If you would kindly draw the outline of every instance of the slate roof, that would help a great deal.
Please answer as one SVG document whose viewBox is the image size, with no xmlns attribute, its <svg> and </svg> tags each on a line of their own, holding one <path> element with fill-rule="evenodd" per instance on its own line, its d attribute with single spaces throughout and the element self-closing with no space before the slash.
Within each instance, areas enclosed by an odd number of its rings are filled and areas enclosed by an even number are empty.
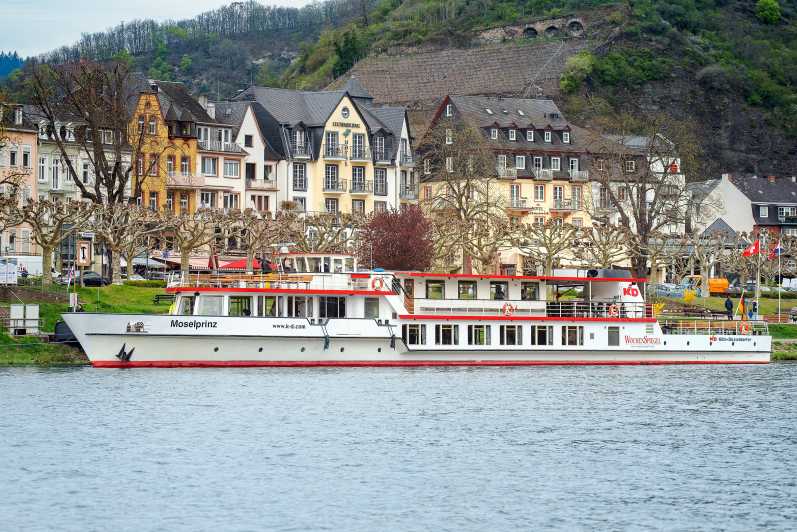
<svg viewBox="0 0 797 532">
<path fill-rule="evenodd" d="M 241 125 L 247 110 L 253 103 L 248 101 L 240 102 L 231 102 L 213 102 L 215 106 L 215 119 L 218 123 L 232 126 L 234 136 L 237 136 Z"/>
<path fill-rule="evenodd" d="M 8 104 L 0 104 L 0 123 L 6 130 L 15 131 L 38 132 L 38 126 L 36 117 L 34 115 L 34 108 L 28 105 Z M 22 108 L 22 124 L 15 124 L 16 109 Z"/>
<path fill-rule="evenodd" d="M 200 104 L 190 93 L 183 83 L 152 80 L 150 83 L 150 91 L 153 85 L 157 85 L 158 89 L 157 96 L 165 117 L 177 117 L 172 119 L 209 124 L 219 123 L 209 116 L 207 112 Z"/>
<path fill-rule="evenodd" d="M 728 237 L 733 238 L 737 236 L 736 232 L 730 226 L 723 218 L 717 218 L 714 222 L 704 229 L 702 233 L 703 236 L 714 235 L 719 235 Z"/>
<path fill-rule="evenodd" d="M 751 202 L 759 204 L 773 204 L 792 205 L 797 204 L 797 184 L 791 178 L 783 177 L 770 178 L 752 175 L 744 176 L 737 176 L 735 175 L 730 178 L 732 182 L 743 194 L 749 198 Z"/>
</svg>

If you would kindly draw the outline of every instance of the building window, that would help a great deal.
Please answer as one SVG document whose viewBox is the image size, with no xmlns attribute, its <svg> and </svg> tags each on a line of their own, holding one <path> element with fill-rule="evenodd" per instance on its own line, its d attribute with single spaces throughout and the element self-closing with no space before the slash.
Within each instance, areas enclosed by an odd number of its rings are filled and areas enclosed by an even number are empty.
<svg viewBox="0 0 797 532">
<path fill-rule="evenodd" d="M 108 145 L 113 144 L 113 132 L 109 130 L 103 130 L 101 131 L 102 137 L 102 143 Z"/>
<path fill-rule="evenodd" d="M 245 135 L 244 138 L 244 146 L 247 147 L 253 147 L 253 135 Z"/>
<path fill-rule="evenodd" d="M 552 141 L 552 135 L 550 131 L 545 131 L 544 134 L 544 141 L 547 143 L 551 143 Z"/>
<path fill-rule="evenodd" d="M 325 156 L 329 157 L 335 157 L 339 156 L 338 143 L 338 132 L 326 132 L 325 136 L 326 142 Z"/>
<path fill-rule="evenodd" d="M 425 284 L 426 290 L 426 299 L 433 299 L 440 300 L 445 299 L 445 282 L 441 280 L 427 280 Z"/>
<path fill-rule="evenodd" d="M 493 300 L 503 300 L 507 299 L 508 291 L 508 283 L 504 281 L 495 281 L 490 283 L 490 298 Z"/>
<path fill-rule="evenodd" d="M 570 133 L 568 132 L 564 132 L 563 131 L 562 136 L 563 143 L 570 143 Z"/>
<path fill-rule="evenodd" d="M 539 171 L 543 169 L 543 158 L 539 156 L 535 156 L 533 159 L 534 171 Z"/>
<path fill-rule="evenodd" d="M 498 138 L 498 130 L 495 128 L 491 128 L 490 135 L 491 139 L 493 140 L 497 140 Z"/>
<path fill-rule="evenodd" d="M 83 161 L 82 164 L 82 173 L 81 175 L 82 179 L 82 183 L 87 184 L 90 182 L 90 163 L 87 161 Z"/>
<path fill-rule="evenodd" d="M 294 197 L 293 200 L 296 205 L 295 209 L 299 212 L 306 212 L 306 198 L 304 197 Z"/>
<path fill-rule="evenodd" d="M 453 108 L 452 104 L 447 104 L 445 108 L 445 116 L 448 117 L 452 117 L 453 115 Z"/>
<path fill-rule="evenodd" d="M 407 345 L 424 345 L 426 342 L 426 324 L 406 324 L 408 325 L 403 325 L 402 338 Z"/>
<path fill-rule="evenodd" d="M 218 161 L 217 158 L 211 157 L 202 157 L 202 171 L 204 175 L 209 176 L 217 176 L 217 165 Z"/>
<path fill-rule="evenodd" d="M 518 325 L 502 325 L 500 328 L 500 345 L 523 345 L 522 334 L 522 326 Z"/>
<path fill-rule="evenodd" d="M 562 170 L 561 169 L 561 161 L 559 157 L 551 157 L 551 170 L 558 171 Z"/>
<path fill-rule="evenodd" d="M 446 129 L 445 132 L 445 142 L 448 146 L 449 145 L 453 144 L 453 130 L 451 129 Z"/>
<path fill-rule="evenodd" d="M 270 212 L 270 206 L 269 204 L 270 200 L 269 196 L 265 195 L 251 195 L 251 202 L 257 211 L 263 213 Z"/>
<path fill-rule="evenodd" d="M 381 201 L 375 201 L 374 204 L 374 212 L 379 213 L 386 212 L 387 210 L 387 202 Z"/>
<path fill-rule="evenodd" d="M 188 213 L 189 203 L 188 193 L 183 192 L 181 193 L 180 194 L 180 212 L 183 213 Z"/>
<path fill-rule="evenodd" d="M 604 209 L 609 209 L 609 198 L 608 189 L 602 185 L 599 190 L 599 208 Z"/>
<path fill-rule="evenodd" d="M 617 196 L 618 200 L 623 201 L 626 199 L 627 189 L 625 186 L 619 186 L 617 190 Z"/>
<path fill-rule="evenodd" d="M 516 139 L 516 130 L 514 129 L 509 129 L 508 132 L 509 140 L 511 141 L 515 141 Z"/>
<path fill-rule="evenodd" d="M 539 299 L 538 295 L 539 291 L 539 283 L 535 282 L 522 282 L 521 285 L 521 300 L 526 301 L 535 301 Z"/>
<path fill-rule="evenodd" d="M 150 176 L 158 176 L 159 172 L 159 155 L 151 155 L 150 158 L 149 168 L 149 172 L 148 172 Z"/>
<path fill-rule="evenodd" d="M 608 346 L 620 346 L 620 328 L 617 326 L 608 326 Z"/>
<path fill-rule="evenodd" d="M 175 160 L 174 156 L 170 155 L 168 156 L 167 157 L 167 175 L 172 178 L 175 174 Z"/>
<path fill-rule="evenodd" d="M 534 142 L 534 131 L 532 130 L 527 130 L 526 135 L 526 140 L 529 142 Z"/>
<path fill-rule="evenodd" d="M 778 207 L 778 217 L 780 221 L 784 221 L 787 218 L 791 218 L 795 216 L 795 211 L 797 211 L 797 207 Z"/>
<path fill-rule="evenodd" d="M 39 157 L 38 178 L 38 182 L 46 182 L 47 172 L 48 158 L 44 156 Z"/>
<path fill-rule="evenodd" d="M 334 198 L 325 198 L 325 209 L 327 213 L 332 214 L 337 214 L 339 211 L 339 206 L 338 199 Z"/>
<path fill-rule="evenodd" d="M 338 166 L 333 164 L 329 164 L 325 166 L 325 176 L 324 189 L 333 191 L 338 190 L 339 186 L 338 173 Z"/>
<path fill-rule="evenodd" d="M 526 157 L 524 156 L 516 156 L 515 159 L 515 165 L 517 169 L 525 169 L 526 165 Z"/>
<path fill-rule="evenodd" d="M 580 346 L 584 344 L 584 326 L 574 326 L 568 325 L 563 327 L 562 325 L 561 334 L 562 345 L 567 346 Z"/>
<path fill-rule="evenodd" d="M 477 285 L 476 281 L 459 281 L 458 286 L 458 298 L 465 300 L 473 300 L 477 299 Z"/>
<path fill-rule="evenodd" d="M 539 325 L 532 325 L 530 333 L 531 345 L 553 345 L 553 326 Z"/>
<path fill-rule="evenodd" d="M 156 192 L 150 192 L 149 195 L 148 205 L 149 209 L 154 211 L 158 209 L 158 193 Z"/>
<path fill-rule="evenodd" d="M 22 164 L 23 168 L 27 169 L 31 168 L 31 148 L 28 146 L 23 146 Z"/>
<path fill-rule="evenodd" d="M 453 157 L 448 156 L 450 157 L 446 157 L 445 161 L 446 171 L 449 173 L 453 173 Z"/>
<path fill-rule="evenodd" d="M 544 185 L 536 184 L 538 185 L 534 185 L 534 200 L 540 202 L 546 201 L 545 200 L 545 185 Z"/>
<path fill-rule="evenodd" d="M 759 206 L 759 217 L 762 218 L 768 218 L 768 206 Z"/>
<path fill-rule="evenodd" d="M 216 208 L 216 196 L 214 192 L 202 191 L 200 194 L 200 203 L 202 208 Z"/>
<path fill-rule="evenodd" d="M 543 226 L 545 223 L 545 218 L 541 216 L 535 216 L 533 222 L 534 225 L 539 226 Z"/>
<path fill-rule="evenodd" d="M 239 209 L 239 195 L 236 193 L 229 193 L 225 192 L 223 196 L 223 205 L 224 209 Z"/>
<path fill-rule="evenodd" d="M 458 336 L 460 326 L 452 324 L 437 324 L 435 327 L 435 345 L 459 345 L 459 340 Z"/>
<path fill-rule="evenodd" d="M 572 225 L 575 227 L 583 227 L 583 220 L 580 218 L 573 218 L 572 221 Z"/>
<path fill-rule="evenodd" d="M 17 152 L 14 148 L 9 151 L 9 166 L 14 167 L 18 166 L 18 161 Z"/>
<path fill-rule="evenodd" d="M 191 172 L 190 163 L 190 158 L 186 156 L 182 156 L 181 159 L 181 174 L 185 177 L 190 176 Z"/>
<path fill-rule="evenodd" d="M 322 296 L 319 299 L 319 316 L 322 318 L 346 318 L 346 297 Z"/>
<path fill-rule="evenodd" d="M 424 174 L 428 175 L 431 174 L 431 159 L 426 158 L 428 159 L 424 159 L 423 164 L 424 170 Z"/>
<path fill-rule="evenodd" d="M 582 194 L 583 194 L 581 186 L 571 186 L 571 198 L 572 206 L 574 210 L 580 210 L 582 206 Z"/>
<path fill-rule="evenodd" d="M 365 200 L 356 199 L 352 201 L 352 213 L 361 215 L 365 213 Z"/>
<path fill-rule="evenodd" d="M 375 168 L 374 194 L 383 196 L 387 195 L 387 173 L 386 169 L 382 168 Z"/>
<path fill-rule="evenodd" d="M 149 120 L 148 125 L 148 134 L 151 135 L 156 135 L 157 133 L 157 120 L 153 117 L 152 116 Z"/>
<path fill-rule="evenodd" d="M 488 325 L 468 325 L 468 345 L 479 345 L 481 346 L 490 345 L 491 327 Z"/>
<path fill-rule="evenodd" d="M 365 134 L 353 134 L 352 137 L 352 158 L 361 160 L 365 158 Z"/>
<path fill-rule="evenodd" d="M 365 167 L 359 166 L 352 166 L 352 173 L 351 192 L 366 192 L 365 177 Z"/>
<path fill-rule="evenodd" d="M 306 167 L 306 163 L 293 163 L 293 191 L 307 191 Z"/>
<path fill-rule="evenodd" d="M 432 196 L 432 186 L 430 185 L 425 185 L 424 188 L 423 199 L 426 200 L 430 200 Z"/>
<path fill-rule="evenodd" d="M 603 159 L 596 159 L 595 164 L 596 162 L 596 169 L 600 171 L 604 171 L 605 169 L 605 160 Z"/>
<path fill-rule="evenodd" d="M 630 173 L 636 171 L 636 162 L 633 160 L 628 160 L 626 161 L 625 162 L 625 170 Z"/>
<path fill-rule="evenodd" d="M 240 178 L 240 161 L 236 160 L 232 160 L 224 159 L 224 177 L 233 178 Z"/>
<path fill-rule="evenodd" d="M 504 154 L 498 154 L 497 156 L 497 160 L 496 164 L 498 169 L 502 169 L 507 168 L 507 156 Z"/>
</svg>

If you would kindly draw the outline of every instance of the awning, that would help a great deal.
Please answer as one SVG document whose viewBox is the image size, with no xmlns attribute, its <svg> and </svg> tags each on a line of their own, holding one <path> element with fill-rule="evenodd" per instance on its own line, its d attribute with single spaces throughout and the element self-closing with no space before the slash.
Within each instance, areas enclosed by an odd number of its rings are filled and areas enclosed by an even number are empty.
<svg viewBox="0 0 797 532">
<path fill-rule="evenodd" d="M 247 266 L 247 260 L 246 258 L 226 263 L 220 265 L 219 269 L 224 270 L 232 269 L 237 270 L 246 270 Z M 253 269 L 258 270 L 260 269 L 260 261 L 256 259 L 253 259 Z"/>
</svg>

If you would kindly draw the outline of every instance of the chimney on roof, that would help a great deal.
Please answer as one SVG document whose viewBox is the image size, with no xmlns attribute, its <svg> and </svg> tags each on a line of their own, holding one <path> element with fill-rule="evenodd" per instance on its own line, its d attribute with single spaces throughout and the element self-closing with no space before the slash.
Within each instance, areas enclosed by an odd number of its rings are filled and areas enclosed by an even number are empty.
<svg viewBox="0 0 797 532">
<path fill-rule="evenodd" d="M 797 183 L 797 176 L 793 175 L 792 177 L 791 175 L 791 179 L 792 183 Z"/>
<path fill-rule="evenodd" d="M 721 179 L 726 181 L 730 180 L 730 174 L 726 173 L 722 173 L 724 174 L 721 174 Z"/>
<path fill-rule="evenodd" d="M 200 95 L 197 99 L 199 104 L 203 109 L 207 109 L 208 105 L 208 97 L 205 95 Z"/>
<path fill-rule="evenodd" d="M 773 175 L 768 175 L 767 178 L 769 183 L 774 183 L 776 179 L 777 178 Z"/>
<path fill-rule="evenodd" d="M 22 125 L 23 121 L 23 112 L 21 107 L 20 107 L 16 109 L 15 110 L 15 120 L 14 120 L 16 125 Z"/>
<path fill-rule="evenodd" d="M 207 107 L 206 109 L 208 114 L 211 118 L 215 120 L 216 118 L 215 107 L 215 103 L 211 102 L 207 102 Z"/>
</svg>

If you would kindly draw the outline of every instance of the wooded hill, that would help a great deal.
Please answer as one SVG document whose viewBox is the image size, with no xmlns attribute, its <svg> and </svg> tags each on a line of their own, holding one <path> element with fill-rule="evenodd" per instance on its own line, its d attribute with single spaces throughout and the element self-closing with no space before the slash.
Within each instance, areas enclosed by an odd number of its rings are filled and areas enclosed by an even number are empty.
<svg viewBox="0 0 797 532">
<path fill-rule="evenodd" d="M 227 98 L 252 83 L 311 89 L 323 88 L 350 71 L 375 74 L 375 64 L 385 72 L 396 59 L 443 51 L 457 52 L 487 47 L 541 46 L 556 49 L 555 43 L 564 41 L 573 53 L 541 53 L 541 62 L 526 65 L 529 82 L 538 75 L 533 70 L 554 71 L 561 80 L 543 87 L 545 93 L 555 98 L 572 119 L 588 124 L 621 111 L 641 113 L 662 111 L 695 121 L 712 177 L 721 171 L 793 174 L 797 159 L 797 0 L 331 0 L 299 9 L 266 7 L 254 2 L 238 2 L 185 21 L 162 23 L 139 21 L 83 37 L 80 42 L 47 55 L 52 62 L 83 57 L 98 59 L 125 57 L 153 78 L 186 81 L 194 91 Z M 544 20 L 587 20 L 583 35 L 538 32 L 532 41 L 519 43 L 509 30 Z M 518 68 L 517 53 L 491 53 L 492 69 Z M 459 93 L 462 84 L 436 79 L 440 92 Z M 365 85 L 379 94 L 392 91 L 391 87 Z M 20 86 L 18 76 L 6 85 L 12 92 Z"/>
</svg>

